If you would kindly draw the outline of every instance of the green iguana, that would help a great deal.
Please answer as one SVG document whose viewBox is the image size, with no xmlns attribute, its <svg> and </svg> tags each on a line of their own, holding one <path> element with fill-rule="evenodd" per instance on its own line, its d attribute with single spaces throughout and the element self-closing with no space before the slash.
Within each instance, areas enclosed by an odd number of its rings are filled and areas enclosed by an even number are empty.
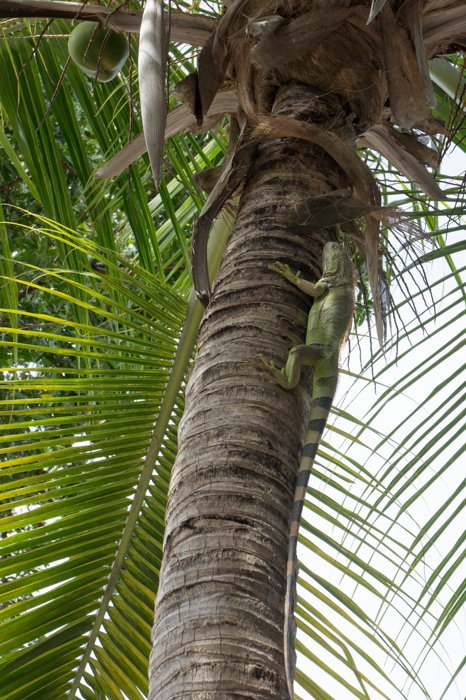
<svg viewBox="0 0 466 700">
<path fill-rule="evenodd" d="M 293 699 L 293 664 L 289 652 L 294 644 L 294 631 L 292 627 L 295 604 L 295 585 L 297 573 L 297 548 L 299 527 L 310 475 L 317 451 L 328 417 L 337 386 L 340 353 L 347 339 L 353 317 L 355 300 L 354 289 L 356 283 L 355 270 L 346 251 L 337 243 L 329 242 L 323 248 L 323 276 L 315 285 L 291 271 L 287 265 L 277 262 L 270 269 L 277 271 L 304 292 L 315 297 L 309 316 L 305 345 L 297 345 L 290 350 L 286 365 L 281 371 L 260 354 L 260 359 L 267 370 L 261 376 L 277 383 L 285 389 L 293 389 L 298 383 L 302 366 L 310 366 L 313 371 L 313 384 L 309 423 L 300 465 L 292 510 L 287 561 L 284 636 L 285 673 L 289 694 Z"/>
</svg>

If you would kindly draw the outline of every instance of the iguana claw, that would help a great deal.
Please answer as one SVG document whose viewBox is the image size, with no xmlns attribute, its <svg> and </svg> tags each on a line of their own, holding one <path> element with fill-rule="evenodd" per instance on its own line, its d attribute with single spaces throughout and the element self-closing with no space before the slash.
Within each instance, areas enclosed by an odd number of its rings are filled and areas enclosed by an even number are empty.
<svg viewBox="0 0 466 700">
<path fill-rule="evenodd" d="M 259 356 L 267 372 L 262 372 L 260 376 L 265 379 L 283 385 L 284 377 L 284 372 L 276 367 L 273 361 L 267 361 L 264 355 L 259 355 Z"/>
<path fill-rule="evenodd" d="M 273 361 L 268 361 L 264 355 L 260 353 L 259 357 L 262 362 L 248 362 L 238 363 L 238 367 L 256 367 L 260 369 L 266 369 L 267 371 L 260 374 L 261 377 L 270 381 L 283 385 L 284 375 L 282 370 L 278 369 L 275 365 Z"/>
<path fill-rule="evenodd" d="M 269 269 L 273 271 L 283 275 L 287 279 L 292 282 L 300 277 L 300 272 L 294 273 L 287 264 L 282 263 L 277 260 L 274 264 L 269 266 Z"/>
<path fill-rule="evenodd" d="M 242 363 L 237 363 L 237 367 L 255 367 L 261 369 L 265 368 L 264 367 L 264 362 L 240 362 Z"/>
</svg>

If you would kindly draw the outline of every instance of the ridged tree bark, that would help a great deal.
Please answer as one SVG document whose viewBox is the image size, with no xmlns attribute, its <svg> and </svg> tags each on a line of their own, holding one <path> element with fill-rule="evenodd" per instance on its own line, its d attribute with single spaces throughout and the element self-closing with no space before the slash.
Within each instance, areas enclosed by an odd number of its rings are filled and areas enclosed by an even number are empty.
<svg viewBox="0 0 466 700">
<path fill-rule="evenodd" d="M 316 281 L 320 276 L 322 247 L 326 241 L 337 239 L 338 230 L 332 227 L 312 233 L 295 230 L 281 214 L 313 194 L 320 195 L 342 187 L 345 177 L 333 160 L 320 149 L 297 139 L 278 139 L 262 144 L 244 189 L 238 217 L 214 286 L 213 296 L 201 326 L 197 356 L 186 389 L 186 409 L 179 428 L 179 452 L 172 475 L 167 509 L 164 557 L 156 606 L 150 676 L 152 700 L 183 698 L 287 698 L 283 665 L 283 614 L 289 517 L 309 410 L 310 374 L 306 371 L 297 389 L 289 392 L 262 378 L 258 369 L 239 364 L 254 361 L 261 352 L 282 367 L 291 346 L 304 342 L 310 299 L 267 267 L 279 259 Z M 306 86 L 292 85 L 278 92 L 273 111 L 337 128 L 344 126 L 346 117 L 337 97 L 317 95 Z"/>
</svg>

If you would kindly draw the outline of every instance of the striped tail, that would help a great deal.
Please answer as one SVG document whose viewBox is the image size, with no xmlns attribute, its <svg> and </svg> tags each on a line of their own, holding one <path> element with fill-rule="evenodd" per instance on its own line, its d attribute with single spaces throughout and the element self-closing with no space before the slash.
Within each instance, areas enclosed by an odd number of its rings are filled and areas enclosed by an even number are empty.
<svg viewBox="0 0 466 700">
<path fill-rule="evenodd" d="M 285 675 L 290 699 L 294 698 L 293 685 L 295 661 L 294 654 L 294 644 L 296 628 L 294 613 L 297 601 L 296 586 L 298 568 L 297 563 L 297 553 L 298 535 L 305 498 L 311 472 L 337 387 L 338 375 L 338 361 L 332 358 L 320 361 L 314 371 L 311 409 L 307 433 L 300 465 L 291 516 L 286 575 L 286 584 L 284 638 Z"/>
</svg>

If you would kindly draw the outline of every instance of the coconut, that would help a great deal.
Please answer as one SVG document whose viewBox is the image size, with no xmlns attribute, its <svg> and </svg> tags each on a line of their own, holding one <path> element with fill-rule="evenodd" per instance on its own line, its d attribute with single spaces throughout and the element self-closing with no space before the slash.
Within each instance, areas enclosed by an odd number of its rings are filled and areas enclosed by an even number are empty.
<svg viewBox="0 0 466 700">
<path fill-rule="evenodd" d="M 117 33 L 111 30 L 104 47 L 101 58 L 100 55 L 102 46 L 109 29 L 99 23 L 96 31 L 96 23 L 85 21 L 76 26 L 71 32 L 68 43 L 68 48 L 71 58 L 85 74 L 93 78 L 97 77 L 100 82 L 107 82 L 114 79 L 123 66 L 129 54 L 129 47 L 126 35 Z M 100 56 L 100 63 L 97 75 L 97 68 Z M 88 47 L 92 37 L 92 43 L 87 52 Z M 88 55 L 84 58 L 86 51 Z"/>
</svg>

